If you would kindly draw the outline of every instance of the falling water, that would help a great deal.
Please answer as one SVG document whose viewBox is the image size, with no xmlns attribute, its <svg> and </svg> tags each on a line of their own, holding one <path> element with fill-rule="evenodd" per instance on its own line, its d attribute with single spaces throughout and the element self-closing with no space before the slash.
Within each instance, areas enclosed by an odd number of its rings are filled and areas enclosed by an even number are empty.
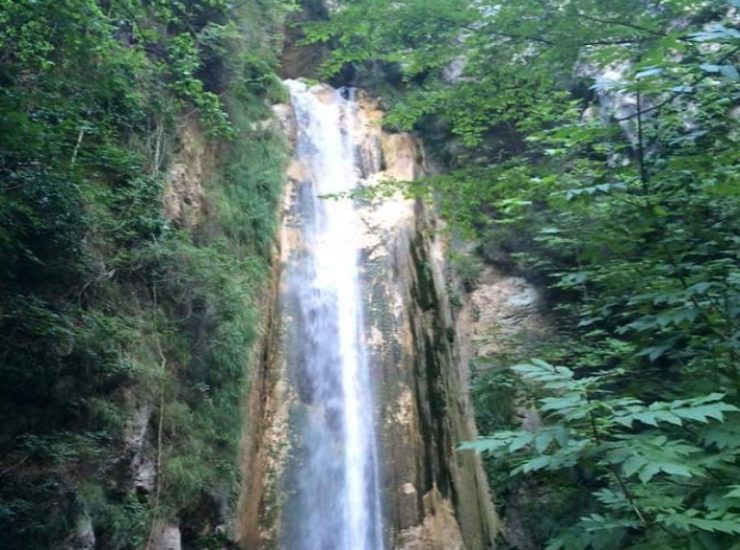
<svg viewBox="0 0 740 550">
<path fill-rule="evenodd" d="M 294 223 L 301 236 L 302 245 L 288 263 L 285 293 L 290 320 L 288 328 L 291 367 L 296 388 L 304 407 L 299 423 L 293 477 L 293 492 L 288 498 L 289 518 L 285 527 L 287 548 L 299 550 L 382 550 L 383 541 L 378 482 L 378 464 L 372 391 L 363 333 L 363 312 L 358 265 L 358 246 L 355 231 L 357 216 L 352 200 L 324 198 L 352 190 L 360 179 L 352 134 L 357 121 L 357 107 L 352 90 L 334 90 L 326 86 L 309 87 L 302 82 L 288 81 L 297 123 L 297 157 L 304 167 L 304 179 L 298 187 L 294 208 Z"/>
</svg>

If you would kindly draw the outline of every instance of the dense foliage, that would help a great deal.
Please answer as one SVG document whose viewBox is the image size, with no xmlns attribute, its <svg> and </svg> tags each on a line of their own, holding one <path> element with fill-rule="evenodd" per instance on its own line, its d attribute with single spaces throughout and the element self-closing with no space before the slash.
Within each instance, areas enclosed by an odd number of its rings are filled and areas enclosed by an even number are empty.
<svg viewBox="0 0 740 550">
<path fill-rule="evenodd" d="M 485 453 L 501 513 L 515 500 L 527 526 L 527 535 L 504 533 L 511 546 L 554 549 L 663 548 L 727 549 L 740 546 L 740 370 L 740 155 L 739 1 L 733 0 L 509 0 L 349 0 L 341 3 L 330 22 L 308 25 L 309 39 L 331 43 L 335 49 L 325 65 L 326 73 L 368 75 L 382 67 L 397 85 L 380 90 L 391 107 L 390 124 L 420 131 L 433 153 L 450 171 L 407 186 L 408 191 L 433 197 L 454 228 L 477 241 L 480 254 L 501 268 L 524 274 L 546 287 L 557 335 L 527 351 L 537 359 L 506 362 L 501 356 L 480 365 L 474 390 L 485 438 L 463 445 Z M 535 405 L 543 420 L 540 428 L 523 429 L 515 411 Z"/>
<path fill-rule="evenodd" d="M 262 121 L 271 115 L 266 102 L 282 93 L 275 74 L 278 27 L 290 3 L 276 0 L 143 0 L 0 0 L 0 10 L 0 416 L 0 548 L 83 547 L 93 530 L 97 548 L 138 548 L 144 546 L 156 522 L 185 517 L 184 546 L 202 548 L 228 512 L 237 484 L 236 462 L 246 361 L 258 327 L 258 292 L 265 277 L 283 161 L 283 143 Z M 187 125 L 200 127 L 219 159 L 205 183 L 206 216 L 196 225 L 175 224 L 162 214 L 167 170 L 182 128 Z M 153 488 L 143 481 L 134 488 L 134 466 L 144 461 L 160 471 Z"/>
</svg>

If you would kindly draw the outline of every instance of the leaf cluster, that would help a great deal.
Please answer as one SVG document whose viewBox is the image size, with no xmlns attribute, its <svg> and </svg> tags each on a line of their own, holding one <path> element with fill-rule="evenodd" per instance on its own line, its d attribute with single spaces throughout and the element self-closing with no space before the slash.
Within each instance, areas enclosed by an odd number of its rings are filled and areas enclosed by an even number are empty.
<svg viewBox="0 0 740 550">
<path fill-rule="evenodd" d="M 737 543 L 740 527 L 733 489 L 736 476 L 740 292 L 737 275 L 740 193 L 738 186 L 739 41 L 736 2 L 614 0 L 465 2 L 434 6 L 433 14 L 418 2 L 341 2 L 333 21 L 309 27 L 312 39 L 331 41 L 337 48 L 325 67 L 328 71 L 380 61 L 397 63 L 405 77 L 391 103 L 390 125 L 419 132 L 446 173 L 412 183 L 390 182 L 370 193 L 390 193 L 399 188 L 433 202 L 453 231 L 475 241 L 482 257 L 500 268 L 525 276 L 544 288 L 558 334 L 529 353 L 542 358 L 505 370 L 503 357 L 493 357 L 479 372 L 473 388 L 480 422 L 492 434 L 463 446 L 488 453 L 488 470 L 504 515 L 529 493 L 529 545 L 553 548 L 729 548 Z M 543 417 L 540 429 L 522 429 L 516 413 L 529 406 Z"/>
<path fill-rule="evenodd" d="M 0 300 L 0 425 L 0 545 L 4 548 L 76 547 L 78 526 L 91 525 L 100 548 L 143 548 L 153 521 L 188 513 L 194 528 L 183 536 L 186 545 L 216 527 L 199 506 L 224 509 L 233 504 L 238 478 L 236 446 L 240 436 L 240 404 L 248 361 L 246 351 L 257 336 L 259 313 L 256 297 L 264 280 L 283 162 L 283 141 L 258 123 L 269 117 L 268 103 L 281 95 L 276 69 L 277 29 L 290 3 L 278 1 L 49 1 L 0 1 Z M 202 128 L 219 161 L 204 178 L 207 214 L 197 227 L 181 227 L 165 217 L 163 205 L 169 167 L 184 120 Z M 134 461 L 158 460 L 162 463 L 157 492 L 133 488 Z M 141 411 L 150 411 L 141 449 L 131 443 L 131 431 Z M 156 438 L 160 416 L 163 428 L 161 442 Z M 217 505 L 209 495 L 220 495 Z"/>
</svg>

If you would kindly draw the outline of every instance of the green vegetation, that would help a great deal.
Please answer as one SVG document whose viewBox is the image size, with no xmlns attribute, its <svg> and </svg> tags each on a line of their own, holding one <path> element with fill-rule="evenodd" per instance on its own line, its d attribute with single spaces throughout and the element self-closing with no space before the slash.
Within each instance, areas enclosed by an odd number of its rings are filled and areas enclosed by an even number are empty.
<svg viewBox="0 0 740 550">
<path fill-rule="evenodd" d="M 417 130 L 448 173 L 406 185 L 407 192 L 433 199 L 454 232 L 477 243 L 480 258 L 545 287 L 557 335 L 544 343 L 479 362 L 473 392 L 484 437 L 462 445 L 483 452 L 502 515 L 515 508 L 524 517 L 531 546 L 553 549 L 722 549 L 740 547 L 740 302 L 739 59 L 738 0 L 344 0 L 329 20 L 305 24 L 307 40 L 330 44 L 325 73 L 366 83 L 388 102 L 390 127 Z M 275 74 L 280 22 L 293 3 L 287 0 L 0 0 L 0 439 L 0 547 L 38 549 L 80 545 L 74 538 L 91 526 L 99 548 L 124 549 L 145 547 L 156 521 L 180 520 L 187 549 L 228 545 L 218 529 L 233 504 L 238 481 L 236 462 L 248 352 L 259 332 L 259 294 L 268 272 L 285 145 L 270 128 L 268 104 L 284 95 Z M 164 216 L 167 173 L 185 127 L 216 160 L 204 165 L 203 198 L 192 221 Z M 482 267 L 477 259 L 456 257 L 466 285 L 472 288 Z M 543 426 L 523 430 L 516 409 L 537 407 Z M 160 476 L 135 484 L 133 473 L 143 460 Z"/>
<path fill-rule="evenodd" d="M 0 547 L 24 549 L 74 547 L 78 526 L 91 523 L 98 548 L 140 548 L 146 544 L 155 520 L 187 519 L 182 541 L 187 548 L 209 547 L 223 537 L 213 531 L 233 503 L 238 481 L 237 454 L 248 352 L 259 330 L 259 293 L 267 274 L 275 211 L 284 161 L 283 141 L 262 122 L 272 116 L 268 103 L 284 94 L 275 73 L 280 22 L 292 3 L 279 0 L 146 0 L 0 0 L 0 8 L 0 360 Z M 201 220 L 194 224 L 165 218 L 163 208 L 167 169 L 184 125 L 202 128 L 204 145 L 218 158 L 205 177 Z M 143 458 L 162 467 L 153 487 L 134 489 L 133 462 Z M 136 445 L 136 418 L 142 414 L 146 436 Z"/>
<path fill-rule="evenodd" d="M 740 2 L 692 0 L 513 0 L 506 2 L 458 0 L 358 0 L 342 2 L 331 21 L 306 25 L 309 39 L 335 46 L 325 66 L 326 74 L 349 73 L 372 84 L 380 66 L 394 86 L 381 91 L 390 107 L 389 125 L 422 133 L 433 154 L 449 168 L 449 173 L 407 185 L 409 192 L 433 198 L 454 229 L 478 242 L 481 256 L 504 269 L 523 274 L 546 288 L 558 335 L 529 351 L 537 359 L 493 358 L 479 371 L 474 392 L 485 437 L 463 445 L 485 453 L 501 513 L 516 497 L 534 547 L 577 549 L 668 548 L 723 549 L 740 547 L 740 428 L 740 255 L 739 104 Z M 523 430 L 514 407 L 535 404 L 543 418 L 542 428 Z"/>
</svg>

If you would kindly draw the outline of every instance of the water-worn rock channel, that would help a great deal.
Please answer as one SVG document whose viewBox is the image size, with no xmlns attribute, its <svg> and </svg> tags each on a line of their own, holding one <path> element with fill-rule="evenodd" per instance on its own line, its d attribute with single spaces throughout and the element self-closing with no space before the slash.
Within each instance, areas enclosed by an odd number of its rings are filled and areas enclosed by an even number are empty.
<svg viewBox="0 0 740 550">
<path fill-rule="evenodd" d="M 434 228 L 435 218 L 418 202 L 398 196 L 381 200 L 335 196 L 385 179 L 412 180 L 425 172 L 421 146 L 410 134 L 388 134 L 381 130 L 382 112 L 364 92 L 289 81 L 293 104 L 277 108 L 294 150 L 283 204 L 280 242 L 269 309 L 272 315 L 261 347 L 261 368 L 254 371 L 244 455 L 245 481 L 240 518 L 241 541 L 247 548 L 364 549 L 398 548 L 423 549 L 485 548 L 490 545 L 497 524 L 479 459 L 470 452 L 456 452 L 456 444 L 475 435 L 471 409 L 466 393 L 467 332 L 456 320 L 444 272 L 443 245 Z"/>
</svg>

